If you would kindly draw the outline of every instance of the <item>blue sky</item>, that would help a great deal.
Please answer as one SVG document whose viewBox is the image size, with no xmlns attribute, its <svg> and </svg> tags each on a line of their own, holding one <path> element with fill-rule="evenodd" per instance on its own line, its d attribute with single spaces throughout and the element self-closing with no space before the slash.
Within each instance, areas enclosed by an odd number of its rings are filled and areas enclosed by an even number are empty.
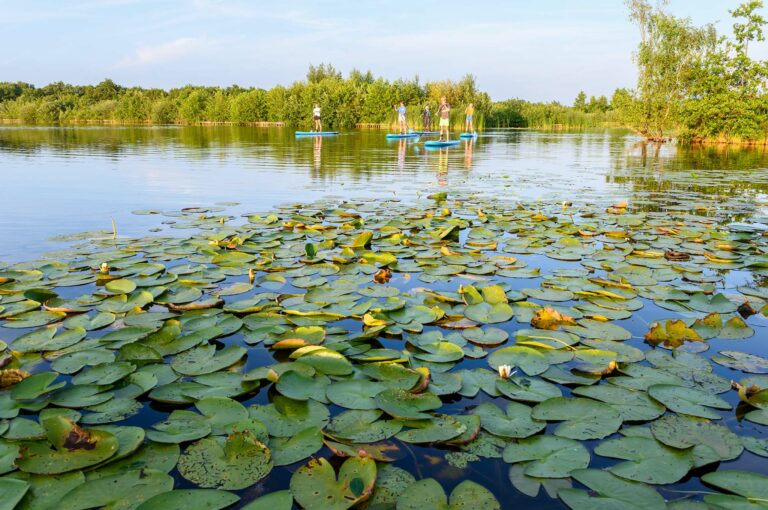
<svg viewBox="0 0 768 510">
<path fill-rule="evenodd" d="M 266 88 L 303 78 L 310 63 L 329 62 L 346 73 L 354 67 L 391 79 L 418 75 L 421 80 L 458 79 L 468 72 L 476 76 L 479 86 L 496 99 L 519 97 L 531 100 L 557 100 L 570 103 L 578 91 L 610 95 L 616 87 L 633 85 L 636 77 L 631 57 L 639 36 L 629 22 L 623 0 L 610 0 L 402 1 L 369 1 L 121 0 L 0 0 L 0 43 L 5 50 L 0 56 L 0 81 L 26 81 L 39 85 L 60 80 L 72 83 L 96 83 L 107 76 L 124 85 L 168 88 L 185 84 L 261 86 Z M 716 22 L 720 30 L 729 31 L 731 23 L 728 10 L 737 7 L 739 0 L 670 0 L 669 9 L 679 16 L 689 16 L 697 23 Z M 768 57 L 764 42 L 754 54 Z"/>
</svg>

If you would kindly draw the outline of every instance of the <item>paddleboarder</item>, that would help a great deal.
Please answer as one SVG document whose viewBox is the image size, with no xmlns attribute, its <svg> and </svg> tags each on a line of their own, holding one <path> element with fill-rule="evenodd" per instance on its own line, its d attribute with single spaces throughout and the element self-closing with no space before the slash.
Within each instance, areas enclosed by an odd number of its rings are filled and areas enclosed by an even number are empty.
<svg viewBox="0 0 768 510">
<path fill-rule="evenodd" d="M 473 103 L 469 103 L 469 104 L 465 110 L 465 132 L 474 134 L 473 117 L 475 109 Z"/>
<path fill-rule="evenodd" d="M 401 100 L 399 107 L 397 107 L 399 130 L 400 134 L 407 134 L 406 108 L 403 102 Z"/>
<path fill-rule="evenodd" d="M 322 130 L 321 115 L 321 109 L 318 104 L 315 104 L 313 110 L 313 116 L 315 131 L 317 132 L 321 132 Z"/>
<path fill-rule="evenodd" d="M 441 99 L 441 103 L 439 107 L 437 112 L 440 118 L 439 122 L 440 130 L 440 141 L 444 141 L 443 134 L 445 132 L 445 142 L 449 139 L 450 135 L 449 131 L 450 123 L 450 105 L 447 103 L 445 95 Z"/>
<path fill-rule="evenodd" d="M 427 132 L 431 131 L 432 130 L 431 125 L 431 112 L 429 106 L 430 105 L 426 105 L 423 114 L 423 130 Z"/>
</svg>

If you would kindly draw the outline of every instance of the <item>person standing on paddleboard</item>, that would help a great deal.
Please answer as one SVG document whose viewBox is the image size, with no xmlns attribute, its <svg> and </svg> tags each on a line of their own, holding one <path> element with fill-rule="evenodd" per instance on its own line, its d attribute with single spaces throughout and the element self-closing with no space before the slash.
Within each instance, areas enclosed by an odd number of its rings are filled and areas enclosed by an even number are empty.
<svg viewBox="0 0 768 510">
<path fill-rule="evenodd" d="M 473 115 L 475 110 L 473 104 L 474 103 L 469 103 L 465 111 L 466 118 L 465 119 L 465 132 L 474 134 Z"/>
<path fill-rule="evenodd" d="M 444 141 L 443 136 L 444 131 L 445 133 L 445 141 L 448 141 L 450 137 L 449 129 L 450 125 L 450 105 L 447 103 L 445 95 L 441 99 L 441 103 L 438 109 L 440 132 L 440 141 Z"/>
<path fill-rule="evenodd" d="M 315 131 L 317 132 L 321 132 L 322 130 L 321 115 L 321 110 L 318 104 L 315 104 L 313 110 L 313 116 Z"/>
<path fill-rule="evenodd" d="M 423 130 L 427 132 L 431 131 L 432 130 L 431 125 L 431 114 L 430 110 L 429 105 L 427 105 L 423 113 Z"/>
<path fill-rule="evenodd" d="M 399 107 L 397 107 L 398 118 L 399 130 L 400 134 L 407 134 L 406 108 L 403 102 L 401 100 Z"/>
</svg>

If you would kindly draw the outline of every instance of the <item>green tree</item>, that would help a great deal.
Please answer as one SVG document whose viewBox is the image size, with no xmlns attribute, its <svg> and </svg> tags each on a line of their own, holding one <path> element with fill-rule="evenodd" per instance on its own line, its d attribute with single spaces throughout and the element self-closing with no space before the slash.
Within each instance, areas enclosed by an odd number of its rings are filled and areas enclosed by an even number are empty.
<svg viewBox="0 0 768 510">
<path fill-rule="evenodd" d="M 629 0 L 630 19 L 636 23 L 640 31 L 641 39 L 635 58 L 638 68 L 638 83 L 632 110 L 625 112 L 627 122 L 648 140 L 665 141 L 667 129 L 673 126 L 678 117 L 688 93 L 687 88 L 700 56 L 717 42 L 713 26 L 695 27 L 690 20 L 674 17 L 663 10 L 663 4 L 655 8 L 651 7 L 647 0 Z"/>
<path fill-rule="evenodd" d="M 766 83 L 768 79 L 768 62 L 751 59 L 748 53 L 751 42 L 764 40 L 763 31 L 766 20 L 755 11 L 764 5 L 759 1 L 749 1 L 731 12 L 735 20 L 732 41 L 724 37 L 719 38 L 717 44 L 701 58 L 690 85 L 691 93 L 682 112 L 681 138 L 690 141 L 703 141 L 714 140 L 726 142 L 749 142 L 765 138 L 768 127 L 768 111 Z"/>
<path fill-rule="evenodd" d="M 586 93 L 582 89 L 577 95 L 574 101 L 573 107 L 578 110 L 586 111 L 587 107 L 587 97 Z"/>
</svg>

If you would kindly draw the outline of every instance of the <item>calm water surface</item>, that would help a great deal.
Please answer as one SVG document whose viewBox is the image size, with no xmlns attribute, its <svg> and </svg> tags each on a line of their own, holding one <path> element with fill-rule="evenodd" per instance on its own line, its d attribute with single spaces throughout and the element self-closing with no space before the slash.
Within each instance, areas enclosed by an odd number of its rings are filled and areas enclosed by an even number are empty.
<svg viewBox="0 0 768 510">
<path fill-rule="evenodd" d="M 13 262 L 32 259 L 63 245 L 49 241 L 51 236 L 90 230 L 110 230 L 113 218 L 121 235 L 143 235 L 150 229 L 173 234 L 158 216 L 133 215 L 130 211 L 142 209 L 168 210 L 226 202 L 238 202 L 227 210 L 237 213 L 263 212 L 280 203 L 305 202 L 328 196 L 410 199 L 441 189 L 471 190 L 488 196 L 525 201 L 611 202 L 625 200 L 643 209 L 692 208 L 699 204 L 713 207 L 723 221 L 767 223 L 768 155 L 761 150 L 688 149 L 644 146 L 632 135 L 619 131 L 574 134 L 519 131 L 488 132 L 448 150 L 426 151 L 421 140 L 387 142 L 382 131 L 352 132 L 325 139 L 296 138 L 290 130 L 229 127 L 205 128 L 0 127 L 0 261 Z M 542 494 L 535 500 L 518 493 L 508 482 L 508 466 L 499 460 L 473 463 L 464 471 L 447 465 L 441 450 L 412 446 L 414 454 L 397 463 L 413 473 L 438 478 L 447 491 L 467 477 L 491 489 L 506 508 L 562 508 L 562 502 Z M 636 336 L 629 343 L 642 348 L 642 336 L 651 321 L 672 315 L 649 302 L 628 321 L 618 321 Z M 758 333 L 738 349 L 766 355 L 766 319 L 757 315 L 749 320 Z M 767 460 L 745 451 L 740 458 L 719 467 L 768 473 Z M 166 417 L 168 410 L 153 404 L 127 423 L 147 426 Z M 260 491 L 287 487 L 293 468 L 276 468 Z M 730 412 L 725 423 L 741 434 L 766 436 L 759 425 L 737 422 Z M 670 489 L 677 491 L 706 490 L 694 472 Z M 482 393 L 474 399 L 460 399 L 445 404 L 453 412 L 491 399 Z M 737 271 L 728 277 L 729 286 L 753 282 L 752 274 Z M 272 359 L 265 349 L 249 357 L 249 368 Z M 715 365 L 715 372 L 725 377 L 739 377 L 737 372 Z M 594 455 L 592 467 L 607 466 L 615 461 Z M 261 392 L 246 403 L 267 403 L 267 392 Z M 728 341 L 711 341 L 711 353 L 727 347 Z M 465 361 L 463 367 L 487 366 L 486 360 Z M 538 258 L 537 264 L 546 270 L 554 261 Z M 241 490 L 244 503 L 255 493 Z M 683 493 L 665 492 L 669 500 Z M 724 397 L 736 405 L 735 393 Z M 179 477 L 177 487 L 189 485 Z M 531 286 L 530 280 L 515 286 Z M 510 331 L 521 326 L 508 324 Z"/>
<path fill-rule="evenodd" d="M 130 214 L 134 209 L 175 209 L 224 201 L 239 201 L 241 212 L 265 211 L 276 204 L 307 201 L 330 195 L 409 198 L 440 188 L 469 189 L 503 198 L 585 201 L 630 199 L 636 191 L 658 191 L 657 204 L 680 192 L 707 191 L 710 196 L 721 194 L 759 201 L 768 189 L 768 177 L 760 169 L 768 165 L 768 156 L 762 151 L 679 150 L 672 147 L 643 147 L 635 137 L 619 130 L 594 133 L 550 133 L 519 131 L 489 132 L 451 149 L 425 150 L 421 140 L 386 141 L 381 131 L 348 132 L 333 138 L 296 138 L 290 130 L 234 127 L 211 128 L 139 127 L 0 127 L 0 260 L 11 261 L 32 259 L 45 250 L 61 247 L 45 241 L 53 235 L 100 229 L 110 230 L 113 217 L 121 234 L 141 234 L 158 225 L 154 219 Z"/>
</svg>

